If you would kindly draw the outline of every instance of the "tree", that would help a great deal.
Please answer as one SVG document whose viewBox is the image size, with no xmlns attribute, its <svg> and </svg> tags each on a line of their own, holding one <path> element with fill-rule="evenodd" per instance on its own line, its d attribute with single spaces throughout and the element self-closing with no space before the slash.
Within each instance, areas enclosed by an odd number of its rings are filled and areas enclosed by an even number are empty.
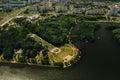
<svg viewBox="0 0 120 80">
<path fill-rule="evenodd" d="M 8 61 L 12 59 L 13 57 L 14 52 L 12 48 L 8 47 L 10 48 L 5 48 L 3 49 L 3 53 L 4 59 L 8 60 Z"/>
</svg>

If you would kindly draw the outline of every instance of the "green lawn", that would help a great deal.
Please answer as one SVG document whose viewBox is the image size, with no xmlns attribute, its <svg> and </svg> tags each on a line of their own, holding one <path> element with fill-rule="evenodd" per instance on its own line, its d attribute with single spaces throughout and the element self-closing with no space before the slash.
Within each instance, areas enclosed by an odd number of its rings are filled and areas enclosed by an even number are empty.
<svg viewBox="0 0 120 80">
<path fill-rule="evenodd" d="M 50 52 L 49 51 L 49 56 L 52 61 L 53 62 L 58 63 L 62 62 L 60 63 L 63 63 L 63 59 L 64 60 L 67 55 L 68 57 L 68 55 L 72 57 L 70 60 L 70 61 L 74 59 L 74 57 L 75 59 L 78 53 L 78 49 L 72 44 L 65 44 L 64 46 L 60 47 L 61 51 L 61 52 L 55 54 Z"/>
<path fill-rule="evenodd" d="M 41 44 L 41 42 L 43 46 L 47 46 L 49 50 L 55 47 L 55 46 L 49 43 L 40 37 L 34 34 L 30 34 L 30 35 L 33 39 Z"/>
</svg>

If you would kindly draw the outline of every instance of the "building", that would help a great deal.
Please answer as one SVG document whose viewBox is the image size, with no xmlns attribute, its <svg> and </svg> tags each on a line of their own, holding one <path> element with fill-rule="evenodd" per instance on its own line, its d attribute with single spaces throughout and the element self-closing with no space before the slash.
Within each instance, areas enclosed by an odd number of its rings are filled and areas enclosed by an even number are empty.
<svg viewBox="0 0 120 80">
<path fill-rule="evenodd" d="M 74 8 L 72 11 L 73 14 L 81 14 L 83 12 L 79 10 L 81 9 Z"/>
<path fill-rule="evenodd" d="M 7 9 L 12 9 L 17 7 L 21 7 L 35 3 L 37 3 L 41 1 L 39 0 L 0 0 L 0 7 Z"/>
<path fill-rule="evenodd" d="M 111 16 L 117 16 L 118 12 L 118 9 L 114 7 L 115 8 L 110 8 L 112 9 L 108 10 L 108 15 Z"/>
<path fill-rule="evenodd" d="M 0 7 L 2 8 L 6 7 L 9 2 L 9 0 L 0 0 Z"/>
<path fill-rule="evenodd" d="M 55 6 L 55 11 L 58 12 L 66 12 L 67 11 L 67 7 L 63 6 Z"/>
<path fill-rule="evenodd" d="M 9 2 L 9 6 L 14 7 L 22 7 L 27 5 L 27 0 L 10 0 Z"/>
<path fill-rule="evenodd" d="M 2 4 L 9 3 L 9 0 L 0 0 L 1 5 Z"/>
<path fill-rule="evenodd" d="M 102 9 L 95 9 L 93 10 L 87 10 L 85 14 L 88 15 L 104 15 L 104 10 Z"/>
</svg>

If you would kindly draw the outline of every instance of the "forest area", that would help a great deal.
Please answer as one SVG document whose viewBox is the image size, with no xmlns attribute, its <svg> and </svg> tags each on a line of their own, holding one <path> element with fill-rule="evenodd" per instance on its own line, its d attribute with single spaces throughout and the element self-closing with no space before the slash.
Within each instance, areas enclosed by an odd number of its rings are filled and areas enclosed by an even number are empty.
<svg viewBox="0 0 120 80">
<path fill-rule="evenodd" d="M 1 29 L 0 32 L 0 43 L 1 41 L 0 48 L 0 60 L 3 61 L 10 61 L 14 60 L 18 62 L 22 62 L 27 63 L 27 62 L 31 63 L 48 64 L 49 64 L 48 53 L 48 46 L 43 46 L 42 42 L 38 42 L 36 41 L 32 38 L 27 35 L 32 34 L 30 33 L 35 34 L 45 40 L 54 45 L 58 47 L 62 46 L 67 43 L 69 44 L 71 42 L 70 38 L 70 34 L 71 36 L 73 32 L 74 33 L 79 37 L 81 41 L 94 41 L 95 38 L 94 37 L 95 32 L 98 28 L 99 26 L 98 24 L 90 23 L 84 23 L 86 22 L 76 24 L 75 21 L 77 18 L 81 18 L 80 17 L 73 15 L 60 15 L 56 16 L 52 16 L 43 20 L 31 21 L 27 20 L 29 19 L 25 17 L 21 18 L 17 18 L 12 21 L 16 24 L 14 25 L 8 25 L 8 24 L 4 26 L 6 28 Z M 96 19 L 91 17 L 87 19 Z"/>
</svg>

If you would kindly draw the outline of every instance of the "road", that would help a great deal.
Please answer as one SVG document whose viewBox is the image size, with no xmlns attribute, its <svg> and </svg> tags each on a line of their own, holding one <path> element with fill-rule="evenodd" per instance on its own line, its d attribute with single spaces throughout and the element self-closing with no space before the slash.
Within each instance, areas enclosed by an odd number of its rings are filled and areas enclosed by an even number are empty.
<svg viewBox="0 0 120 80">
<path fill-rule="evenodd" d="M 5 17 L 1 20 L 0 21 L 0 27 L 4 26 L 6 24 L 14 18 L 24 11 L 28 8 L 30 7 L 28 5 L 27 7 L 19 9 L 18 11 L 14 12 L 9 15 Z M 84 21 L 87 22 L 107 22 L 120 23 L 120 21 Z M 43 13 L 46 14 L 55 14 L 53 15 L 62 14 L 69 14 L 67 13 Z"/>
<path fill-rule="evenodd" d="M 3 18 L 0 22 L 0 27 L 4 26 L 6 24 L 14 18 L 24 11 L 28 8 L 28 6 L 24 8 L 22 8 L 18 11 L 14 12 L 7 16 Z"/>
</svg>

